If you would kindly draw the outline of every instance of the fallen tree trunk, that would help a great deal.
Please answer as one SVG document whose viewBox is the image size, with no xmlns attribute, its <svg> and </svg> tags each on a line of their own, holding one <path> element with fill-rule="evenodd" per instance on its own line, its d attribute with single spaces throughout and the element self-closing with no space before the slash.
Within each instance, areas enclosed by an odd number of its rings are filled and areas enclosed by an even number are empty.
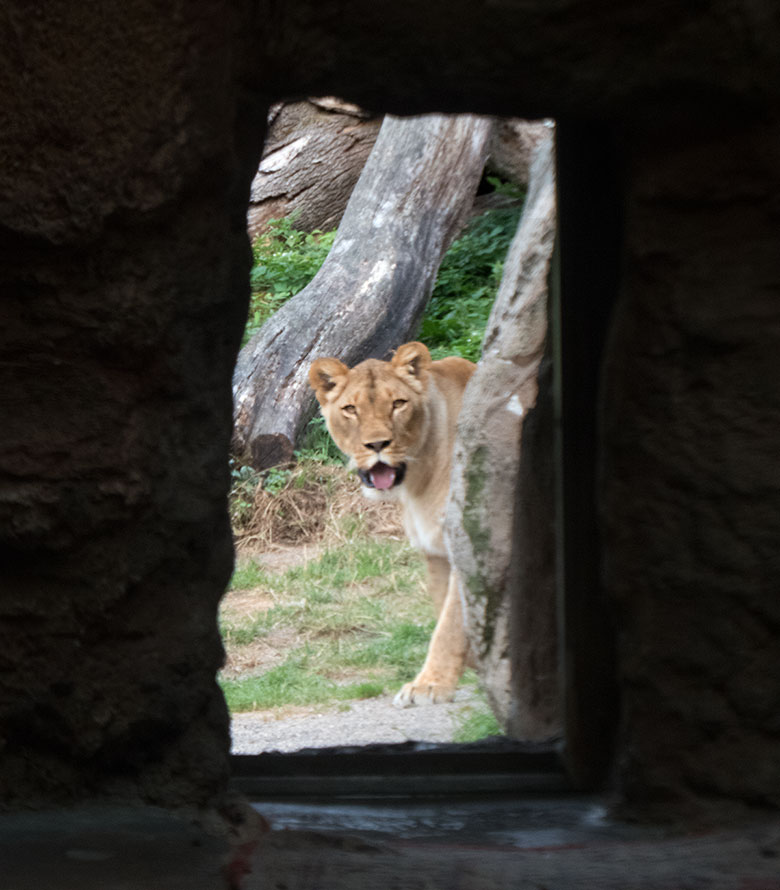
<svg viewBox="0 0 780 890">
<path fill-rule="evenodd" d="M 260 470 L 290 460 L 297 437 L 315 408 L 307 377 L 308 364 L 317 356 L 332 355 L 351 365 L 369 356 L 386 357 L 391 349 L 413 336 L 432 289 L 441 259 L 466 218 L 484 166 L 492 121 L 480 117 L 431 115 L 414 118 L 385 117 L 378 138 L 348 204 L 330 254 L 311 284 L 285 304 L 241 350 L 234 375 L 234 455 Z"/>
<path fill-rule="evenodd" d="M 382 118 L 367 114 L 357 107 L 332 100 L 310 99 L 305 101 L 280 105 L 275 111 L 267 137 L 262 160 L 251 187 L 247 226 L 251 238 L 262 232 L 270 219 L 294 215 L 296 228 L 305 231 L 317 230 L 330 231 L 338 226 L 347 203 L 376 140 Z"/>
</svg>

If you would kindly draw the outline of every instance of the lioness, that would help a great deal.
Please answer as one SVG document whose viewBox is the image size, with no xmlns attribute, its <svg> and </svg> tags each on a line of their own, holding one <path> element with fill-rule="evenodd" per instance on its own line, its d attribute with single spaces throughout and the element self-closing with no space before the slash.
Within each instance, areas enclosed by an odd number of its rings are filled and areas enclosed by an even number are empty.
<svg viewBox="0 0 780 890">
<path fill-rule="evenodd" d="M 309 382 L 314 389 L 331 436 L 357 470 L 367 497 L 398 500 L 402 507 L 404 526 L 410 542 L 427 556 L 428 587 L 439 615 L 424 665 L 415 679 L 400 689 L 393 702 L 402 707 L 421 702 L 438 702 L 451 700 L 465 664 L 468 649 L 459 594 L 443 542 L 443 514 L 450 481 L 451 462 L 456 422 L 466 384 L 476 365 L 456 356 L 432 362 L 428 348 L 417 341 L 399 346 L 391 361 L 369 359 L 350 369 L 336 358 L 318 358 L 309 369 Z"/>
</svg>

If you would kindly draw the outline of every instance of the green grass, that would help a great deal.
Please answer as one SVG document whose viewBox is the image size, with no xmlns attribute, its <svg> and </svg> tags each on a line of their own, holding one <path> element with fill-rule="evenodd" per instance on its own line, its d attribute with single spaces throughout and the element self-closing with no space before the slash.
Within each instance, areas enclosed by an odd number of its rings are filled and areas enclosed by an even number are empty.
<svg viewBox="0 0 780 890">
<path fill-rule="evenodd" d="M 485 695 L 479 688 L 476 673 L 469 669 L 465 673 L 461 684 L 474 686 L 478 694 L 477 700 L 465 706 L 455 718 L 457 727 L 452 740 L 458 743 L 466 743 L 478 741 L 485 738 L 498 735 L 503 735 L 503 730 L 490 708 Z"/>
<path fill-rule="evenodd" d="M 269 596 L 274 604 L 238 621 L 222 617 L 222 633 L 226 646 L 247 646 L 267 639 L 273 648 L 274 635 L 294 634 L 294 641 L 280 662 L 253 675 L 219 680 L 231 712 L 288 708 L 298 706 L 322 706 L 390 694 L 414 676 L 423 662 L 435 621 L 431 604 L 424 587 L 422 558 L 403 541 L 366 537 L 359 528 L 354 538 L 344 545 L 328 549 L 317 559 L 277 572 L 268 571 L 252 559 L 240 561 L 231 583 L 231 590 L 258 589 L 266 601 Z M 502 732 L 483 695 L 463 707 L 457 719 L 456 742 L 469 742 Z M 466 685 L 477 687 L 476 673 L 469 670 L 461 681 Z"/>
<path fill-rule="evenodd" d="M 226 647 L 245 646 L 267 639 L 272 649 L 274 637 L 284 635 L 286 654 L 281 661 L 256 676 L 220 679 L 230 710 L 320 704 L 385 694 L 411 678 L 423 662 L 434 623 L 433 609 L 424 587 L 422 558 L 403 541 L 365 537 L 359 532 L 348 543 L 324 551 L 319 558 L 279 572 L 270 572 L 252 560 L 240 561 L 231 583 L 231 590 L 258 589 L 266 603 L 269 596 L 274 604 L 238 619 L 223 611 L 220 627 Z"/>
<path fill-rule="evenodd" d="M 346 651 L 340 652 L 340 658 L 346 666 L 362 667 L 391 666 L 395 672 L 395 678 L 405 681 L 410 679 L 423 662 L 435 621 L 431 620 L 420 625 L 407 622 L 396 622 L 389 627 L 377 630 L 373 636 L 369 635 L 364 640 L 356 641 Z"/>
<path fill-rule="evenodd" d="M 252 560 L 238 561 L 230 582 L 229 589 L 234 590 L 242 590 L 262 586 L 268 583 L 269 575 L 258 563 Z"/>
<path fill-rule="evenodd" d="M 389 538 L 360 538 L 359 521 L 355 537 L 359 540 L 325 550 L 319 558 L 287 569 L 279 573 L 273 573 L 266 570 L 257 562 L 251 559 L 239 561 L 228 588 L 232 590 L 263 586 L 276 593 L 297 599 L 310 597 L 314 590 L 329 590 L 336 594 L 368 580 L 376 580 L 383 589 L 406 592 L 422 581 L 422 559 L 408 544 Z"/>
<path fill-rule="evenodd" d="M 458 719 L 459 725 L 453 736 L 453 741 L 459 743 L 468 743 L 478 741 L 492 736 L 503 735 L 503 730 L 485 702 L 481 710 L 470 707 L 465 708 Z"/>
<path fill-rule="evenodd" d="M 325 704 L 330 702 L 370 698 L 384 693 L 384 685 L 374 682 L 362 682 L 339 684 L 310 669 L 306 658 L 297 657 L 267 671 L 261 675 L 239 680 L 222 680 L 221 684 L 229 709 L 233 712 L 253 710 L 263 710 L 282 707 Z"/>
<path fill-rule="evenodd" d="M 258 589 L 266 606 L 239 618 L 224 609 L 220 621 L 226 647 L 277 646 L 284 655 L 247 676 L 219 678 L 231 711 L 325 704 L 392 692 L 415 675 L 423 661 L 435 622 L 432 605 L 424 587 L 422 557 L 402 541 L 366 536 L 359 514 L 340 519 L 343 544 L 324 551 L 318 559 L 276 573 L 251 560 L 240 561 L 231 583 L 231 590 Z M 504 257 L 519 220 L 520 208 L 489 211 L 472 222 L 446 253 L 418 335 L 431 349 L 434 358 L 455 355 L 478 359 L 484 330 L 501 277 Z M 245 335 L 245 342 L 288 298 L 302 289 L 315 276 L 335 238 L 335 232 L 306 234 L 295 230 L 292 218 L 271 222 L 267 233 L 255 241 L 251 307 Z M 297 447 L 295 468 L 279 467 L 259 473 L 248 467 L 232 466 L 231 517 L 235 529 L 249 528 L 256 520 L 257 495 L 273 498 L 273 513 L 284 514 L 283 496 L 292 489 L 333 484 L 320 469 L 326 463 L 344 463 L 319 416 L 310 423 Z M 500 731 L 486 704 L 465 708 L 459 739 L 467 741 Z"/>
<path fill-rule="evenodd" d="M 326 706 L 395 693 L 402 684 L 413 678 L 423 662 L 435 623 L 431 602 L 425 589 L 422 558 L 403 541 L 368 537 L 357 522 L 354 536 L 345 544 L 324 551 L 319 558 L 279 571 L 270 571 L 251 558 L 240 561 L 230 585 L 233 591 L 257 590 L 264 607 L 237 618 L 222 614 L 221 627 L 226 648 L 256 645 L 267 642 L 271 650 L 281 649 L 284 653 L 275 664 L 239 677 L 219 678 L 230 712 L 283 709 L 301 706 Z M 502 732 L 483 694 L 463 707 L 456 719 L 455 742 L 469 742 Z M 478 687 L 475 671 L 467 671 L 461 683 Z"/>
</svg>

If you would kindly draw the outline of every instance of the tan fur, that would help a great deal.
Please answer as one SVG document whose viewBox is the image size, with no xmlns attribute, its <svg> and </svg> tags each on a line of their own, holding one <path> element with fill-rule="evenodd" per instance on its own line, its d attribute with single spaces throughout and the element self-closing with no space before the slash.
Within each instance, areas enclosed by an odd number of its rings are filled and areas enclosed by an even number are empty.
<svg viewBox="0 0 780 890">
<path fill-rule="evenodd" d="M 394 702 L 402 707 L 422 701 L 445 701 L 451 699 L 466 662 L 467 649 L 460 599 L 444 546 L 442 530 L 445 501 L 448 493 L 456 422 L 465 387 L 476 366 L 456 356 L 433 362 L 424 344 L 412 341 L 399 347 L 391 361 L 367 360 L 350 369 L 335 358 L 319 358 L 312 363 L 308 376 L 334 441 L 363 475 L 366 495 L 401 502 L 405 529 L 411 542 L 427 556 L 428 586 L 439 616 L 424 665 L 416 678 L 401 689 Z M 373 479 L 381 486 L 390 478 L 398 479 L 402 473 L 403 479 L 384 491 L 370 486 Z"/>
</svg>

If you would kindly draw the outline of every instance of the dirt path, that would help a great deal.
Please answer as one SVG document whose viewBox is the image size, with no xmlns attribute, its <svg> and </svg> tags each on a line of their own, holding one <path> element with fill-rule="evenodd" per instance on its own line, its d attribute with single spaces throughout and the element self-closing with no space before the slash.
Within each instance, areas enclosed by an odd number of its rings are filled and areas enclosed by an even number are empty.
<svg viewBox="0 0 780 890">
<path fill-rule="evenodd" d="M 451 742 L 465 715 L 469 713 L 476 696 L 472 690 L 466 688 L 457 690 L 455 702 L 398 709 L 392 703 L 392 696 L 342 703 L 326 709 L 301 709 L 277 719 L 264 713 L 245 713 L 234 715 L 232 725 L 232 752 L 238 754 L 255 754 L 267 751 L 296 751 L 302 748 L 359 745 L 375 743 L 396 743 L 408 741 Z"/>
</svg>

